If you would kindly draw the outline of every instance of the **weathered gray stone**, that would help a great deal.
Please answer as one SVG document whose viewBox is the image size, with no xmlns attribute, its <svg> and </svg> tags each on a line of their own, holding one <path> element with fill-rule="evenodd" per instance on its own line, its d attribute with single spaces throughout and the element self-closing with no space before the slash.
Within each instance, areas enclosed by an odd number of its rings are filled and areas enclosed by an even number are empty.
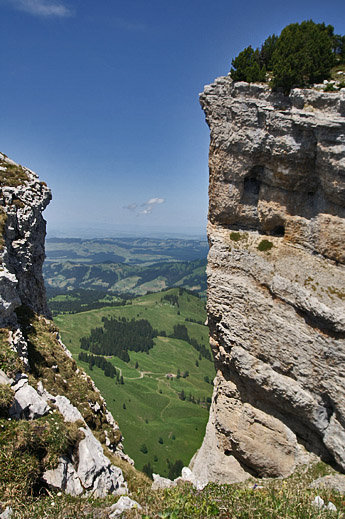
<svg viewBox="0 0 345 519">
<path fill-rule="evenodd" d="M 27 375 L 22 374 L 11 387 L 15 391 L 14 402 L 9 411 L 9 415 L 13 418 L 18 419 L 22 418 L 29 419 L 35 419 L 47 414 L 50 408 L 42 397 L 37 392 L 33 387 L 29 385 Z"/>
<path fill-rule="evenodd" d="M 173 481 L 167 478 L 163 477 L 158 474 L 152 473 L 153 478 L 152 489 L 155 490 L 168 488 L 176 486 L 176 482 Z"/>
<path fill-rule="evenodd" d="M 42 212 L 51 199 L 51 192 L 44 183 L 40 182 L 38 176 L 29 169 L 21 167 L 2 154 L 0 158 L 0 164 L 4 172 L 10 166 L 16 166 L 23 179 L 18 185 L 13 184 L 1 187 L 1 210 L 6 214 L 6 218 L 3 233 L 4 247 L 0 249 L 1 266 L 0 281 L 0 325 L 12 324 L 17 320 L 14 312 L 15 308 L 21 305 L 26 305 L 41 314 L 50 315 L 46 303 L 44 284 L 42 273 L 42 266 L 44 258 L 45 221 L 42 216 Z"/>
<path fill-rule="evenodd" d="M 59 459 L 59 464 L 55 469 L 47 470 L 43 475 L 42 479 L 48 484 L 56 488 L 60 488 L 68 494 L 74 496 L 81 495 L 84 491 L 79 478 L 74 468 L 72 461 L 65 456 Z"/>
<path fill-rule="evenodd" d="M 118 495 L 127 493 L 127 485 L 123 477 L 121 469 L 112 465 L 109 460 L 104 454 L 101 444 L 94 436 L 89 428 L 86 426 L 80 429 L 84 434 L 85 438 L 80 441 L 78 449 L 78 455 L 76 460 L 72 460 L 65 456 L 60 458 L 58 466 L 54 469 L 49 470 L 44 473 L 43 478 L 47 483 L 57 488 L 60 488 L 69 494 L 74 496 L 82 494 L 97 497 L 104 497 L 110 493 Z"/>
<path fill-rule="evenodd" d="M 50 397 L 49 400 L 57 407 L 59 411 L 63 416 L 65 421 L 74 423 L 79 420 L 85 423 L 83 418 L 81 414 L 77 408 L 71 404 L 69 400 L 64 396 L 59 395 L 54 397 Z"/>
<path fill-rule="evenodd" d="M 192 484 L 197 490 L 201 490 L 207 485 L 208 481 L 205 477 L 203 480 L 202 480 L 196 477 L 195 473 L 188 467 L 183 467 L 180 478 L 175 479 L 175 482 L 183 481 L 184 482 L 188 482 Z"/>
<path fill-rule="evenodd" d="M 13 383 L 13 379 L 9 378 L 0 368 L 0 384 L 7 384 L 9 385 Z"/>
<path fill-rule="evenodd" d="M 208 320 L 217 374 L 209 422 L 203 445 L 191 464 L 194 475 L 228 482 L 242 479 L 251 474 L 259 476 L 287 476 L 298 464 L 316 456 L 335 462 L 345 471 L 345 384 L 343 375 L 345 364 L 345 248 L 344 244 L 345 224 L 345 93 L 330 94 L 313 90 L 294 89 L 289 96 L 273 92 L 265 85 L 234 83 L 228 76 L 207 87 L 200 98 L 211 133 L 209 164 L 210 171 L 208 236 L 210 244 L 208 260 Z"/>
<path fill-rule="evenodd" d="M 13 512 L 12 508 L 8 506 L 0 515 L 0 519 L 10 519 L 12 517 L 13 513 Z"/>
<path fill-rule="evenodd" d="M 85 438 L 79 443 L 78 454 L 78 465 L 77 474 L 85 490 L 91 493 L 96 497 L 105 497 L 108 493 L 119 494 L 127 493 L 127 486 L 124 480 L 121 469 L 111 465 L 109 459 L 104 455 L 102 447 L 100 443 L 93 435 L 89 428 L 79 428 L 85 433 Z"/>
<path fill-rule="evenodd" d="M 131 499 L 127 496 L 123 496 L 118 500 L 119 501 L 110 507 L 110 508 L 112 512 L 109 516 L 110 519 L 113 519 L 119 517 L 125 512 L 128 510 L 135 509 L 141 510 L 142 508 L 140 504 L 134 500 Z"/>
<path fill-rule="evenodd" d="M 311 483 L 309 488 L 325 488 L 334 490 L 342 494 L 345 494 L 345 475 L 341 474 L 331 474 L 333 475 L 328 475 L 318 478 Z"/>
</svg>

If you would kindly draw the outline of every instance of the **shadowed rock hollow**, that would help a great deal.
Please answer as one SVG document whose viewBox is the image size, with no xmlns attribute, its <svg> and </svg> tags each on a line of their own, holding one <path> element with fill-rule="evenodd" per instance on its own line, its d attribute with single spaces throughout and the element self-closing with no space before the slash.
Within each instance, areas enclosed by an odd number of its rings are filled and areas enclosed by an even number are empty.
<svg viewBox="0 0 345 519">
<path fill-rule="evenodd" d="M 209 421 L 203 445 L 192 461 L 193 472 L 199 477 L 221 482 L 241 481 L 252 474 L 260 476 L 287 476 L 301 463 L 316 455 L 345 471 L 345 247 L 345 94 L 296 89 L 288 96 L 272 92 L 267 86 L 234 82 L 228 77 L 222 77 L 206 88 L 200 99 L 211 133 L 209 160 L 210 179 L 209 194 L 208 320 L 217 373 Z"/>
</svg>

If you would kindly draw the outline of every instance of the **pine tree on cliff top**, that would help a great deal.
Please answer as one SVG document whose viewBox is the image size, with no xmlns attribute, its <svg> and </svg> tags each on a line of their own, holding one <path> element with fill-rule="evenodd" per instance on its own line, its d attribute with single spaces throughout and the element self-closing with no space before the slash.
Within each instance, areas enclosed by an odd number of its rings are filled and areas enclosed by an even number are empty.
<svg viewBox="0 0 345 519">
<path fill-rule="evenodd" d="M 331 69 L 337 61 L 345 62 L 345 36 L 334 35 L 334 29 L 331 25 L 317 24 L 310 20 L 299 23 L 291 24 L 284 28 L 279 37 L 273 35 L 268 37 L 260 49 L 253 50 L 251 46 L 243 50 L 232 62 L 231 76 L 234 81 L 261 82 L 266 80 L 266 71 L 271 72 L 272 79 L 270 83 L 273 88 L 282 88 L 286 94 L 294 87 L 301 87 L 322 81 L 329 78 Z"/>
</svg>

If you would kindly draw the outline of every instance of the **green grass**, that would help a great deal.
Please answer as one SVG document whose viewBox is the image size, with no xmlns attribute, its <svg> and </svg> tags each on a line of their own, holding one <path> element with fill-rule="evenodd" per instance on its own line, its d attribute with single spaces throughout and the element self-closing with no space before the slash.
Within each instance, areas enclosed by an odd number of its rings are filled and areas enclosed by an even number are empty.
<svg viewBox="0 0 345 519">
<path fill-rule="evenodd" d="M 225 519 L 294 519 L 339 518 L 344 517 L 344 497 L 334 491 L 323 489 L 308 489 L 310 482 L 328 469 L 319 464 L 308 469 L 304 467 L 289 478 L 285 480 L 248 481 L 242 484 L 234 485 L 222 485 L 210 484 L 202 491 L 197 491 L 187 484 L 163 491 L 154 492 L 150 491 L 139 491 L 135 497 L 143 504 L 143 511 L 131 511 L 126 517 L 136 519 L 149 519 L 153 518 L 170 519 L 212 519 L 216 518 Z M 330 500 L 337 508 L 338 512 L 317 509 L 312 503 L 316 495 L 322 497 L 327 505 Z M 260 486 L 254 488 L 255 483 Z"/>
<path fill-rule="evenodd" d="M 3 500 L 8 500 L 11 504 L 14 497 L 22 497 L 32 492 L 34 486 L 38 484 L 42 473 L 46 470 L 56 467 L 60 456 L 76 452 L 78 443 L 83 438 L 83 433 L 79 431 L 77 424 L 66 423 L 60 413 L 56 412 L 35 420 L 17 420 L 0 419 L 0 494 Z"/>
<path fill-rule="evenodd" d="M 166 476 L 168 472 L 166 460 L 174 461 L 181 458 L 186 466 L 195 452 L 201 445 L 208 417 L 207 405 L 197 404 L 188 401 L 189 394 L 200 400 L 210 398 L 212 391 L 212 385 L 205 382 L 204 377 L 208 376 L 211 381 L 214 376 L 214 367 L 212 362 L 203 358 L 199 361 L 199 353 L 186 342 L 166 337 L 158 336 L 149 354 L 140 352 L 129 352 L 131 361 L 127 364 L 114 356 L 111 361 L 124 377 L 124 385 L 116 384 L 114 380 L 105 377 L 103 371 L 96 367 L 91 371 L 86 363 L 77 361 L 93 379 L 107 402 L 109 408 L 118 422 L 124 437 L 125 450 L 135 461 L 136 467 L 141 469 L 149 460 L 155 471 Z M 102 325 L 102 316 L 111 316 L 148 319 L 154 328 L 168 334 L 172 333 L 174 324 L 186 324 L 189 335 L 205 345 L 208 345 L 208 331 L 206 326 L 185 321 L 186 317 L 203 322 L 207 319 L 203 301 L 186 292 L 179 296 L 179 307 L 173 306 L 161 298 L 167 294 L 179 294 L 179 289 L 172 289 L 166 292 L 151 294 L 134 299 L 131 305 L 119 307 L 107 307 L 77 314 L 56 316 L 55 321 L 61 332 L 63 340 L 76 360 L 80 351 L 79 342 L 80 337 L 87 335 L 91 328 Z M 167 373 L 177 374 L 178 369 L 182 372 L 189 371 L 189 377 L 169 380 L 165 377 Z M 141 453 L 140 447 L 144 442 L 148 448 L 148 454 Z M 183 389 L 187 397 L 186 401 L 180 400 L 179 394 Z M 158 443 L 159 436 L 163 438 L 163 444 Z M 140 366 L 135 369 L 136 361 Z"/>
<path fill-rule="evenodd" d="M 309 467 L 302 467 L 292 476 L 284 480 L 249 480 L 241 484 L 229 485 L 210 484 L 201 491 L 197 491 L 188 484 L 182 484 L 169 490 L 152 491 L 147 479 L 128 465 L 124 466 L 126 479 L 130 481 L 131 497 L 141 505 L 143 509 L 128 511 L 125 515 L 127 519 L 289 519 L 344 519 L 345 498 L 337 492 L 329 489 L 310 489 L 309 485 L 315 479 L 333 471 L 321 462 Z M 55 490 L 50 490 L 48 495 L 44 494 L 38 497 L 30 496 L 20 500 L 13 496 L 11 502 L 14 511 L 12 519 L 40 519 L 44 517 L 54 517 L 54 519 L 74 519 L 78 517 L 105 519 L 109 517 L 109 506 L 119 499 L 113 495 L 104 499 L 82 498 L 73 498 Z M 317 494 L 327 503 L 331 501 L 337 508 L 337 512 L 316 508 L 311 504 Z M 119 465 L 124 464 L 120 460 Z"/>
<path fill-rule="evenodd" d="M 8 164 L 7 162 L 0 161 L 4 168 L 6 166 L 6 171 L 1 171 L 0 182 L 0 186 L 4 186 L 17 187 L 25 182 L 29 179 L 27 171 L 21 166 L 19 165 Z"/>
</svg>

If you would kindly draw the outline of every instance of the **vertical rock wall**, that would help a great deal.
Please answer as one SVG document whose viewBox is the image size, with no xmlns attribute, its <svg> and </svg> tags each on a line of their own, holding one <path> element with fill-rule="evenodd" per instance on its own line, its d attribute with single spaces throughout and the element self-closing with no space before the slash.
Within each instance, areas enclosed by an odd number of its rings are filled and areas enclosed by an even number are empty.
<svg viewBox="0 0 345 519">
<path fill-rule="evenodd" d="M 19 165 L 0 153 L 0 222 L 1 230 L 0 251 L 0 325 L 15 321 L 14 309 L 22 304 L 28 306 L 38 313 L 46 315 L 49 313 L 47 309 L 42 271 L 42 267 L 45 256 L 45 248 L 46 223 L 41 214 L 51 199 L 51 192 L 44 182 L 40 182 L 38 176 L 33 172 Z"/>
<path fill-rule="evenodd" d="M 299 464 L 316 455 L 345 471 L 345 147 L 345 92 L 331 93 L 296 89 L 288 96 L 271 92 L 267 86 L 233 82 L 225 76 L 206 88 L 200 99 L 211 133 L 209 160 L 210 179 L 209 200 L 208 316 L 212 346 L 217 372 L 209 421 L 204 443 L 192 462 L 197 477 L 226 482 L 240 481 L 252 474 L 260 476 L 287 476 Z"/>
</svg>

